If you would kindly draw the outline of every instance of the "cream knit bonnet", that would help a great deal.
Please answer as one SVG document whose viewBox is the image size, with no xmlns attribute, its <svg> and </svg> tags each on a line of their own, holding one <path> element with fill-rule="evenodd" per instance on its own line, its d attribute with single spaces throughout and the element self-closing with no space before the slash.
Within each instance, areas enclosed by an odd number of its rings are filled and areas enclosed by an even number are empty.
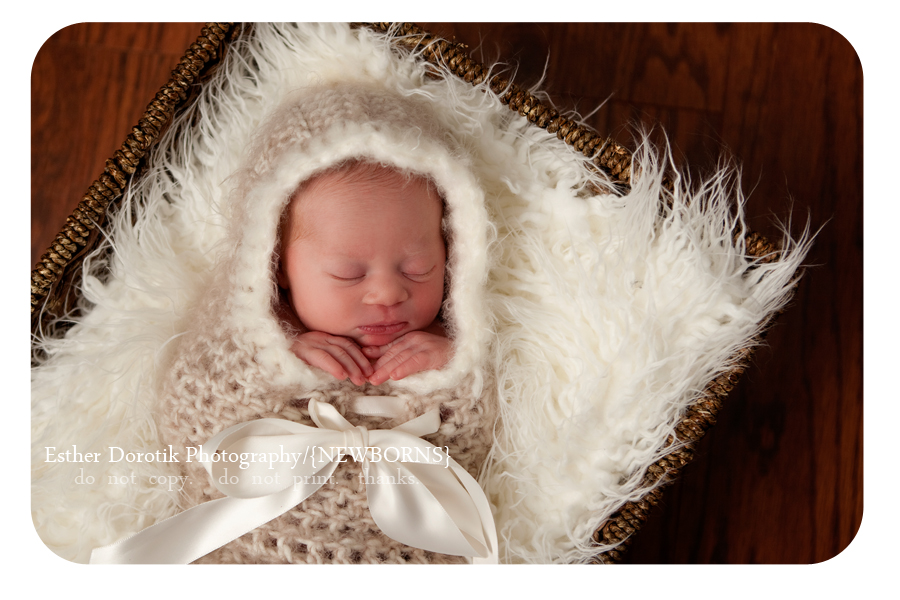
<svg viewBox="0 0 900 600">
<path fill-rule="evenodd" d="M 483 379 L 481 369 L 490 339 L 482 289 L 488 268 L 487 251 L 490 227 L 484 205 L 484 194 L 471 171 L 462 148 L 441 124 L 437 110 L 427 98 L 406 96 L 369 85 L 337 84 L 300 90 L 268 116 L 254 137 L 243 168 L 237 175 L 230 218 L 233 268 L 227 309 L 235 326 L 246 330 L 259 349 L 256 360 L 271 368 L 274 376 L 289 378 L 284 382 L 316 387 L 329 381 L 330 376 L 301 362 L 289 350 L 290 343 L 273 314 L 274 272 L 279 219 L 296 188 L 315 174 L 351 159 L 366 160 L 432 179 L 446 205 L 444 220 L 450 242 L 447 265 L 449 288 L 443 308 L 445 325 L 454 344 L 454 356 L 442 370 L 419 373 L 389 385 L 419 394 L 458 385 L 466 375 L 474 374 L 474 393 L 480 393 Z"/>
</svg>

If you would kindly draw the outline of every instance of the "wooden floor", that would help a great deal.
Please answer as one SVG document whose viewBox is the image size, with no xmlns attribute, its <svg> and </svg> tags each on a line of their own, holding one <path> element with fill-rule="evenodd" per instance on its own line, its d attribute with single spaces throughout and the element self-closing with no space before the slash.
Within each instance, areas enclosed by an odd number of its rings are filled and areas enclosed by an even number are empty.
<svg viewBox="0 0 900 600">
<path fill-rule="evenodd" d="M 466 43 L 477 58 L 517 65 L 516 82 L 533 85 L 547 71 L 543 86 L 561 109 L 577 109 L 593 127 L 629 146 L 635 125 L 662 127 L 668 135 L 680 163 L 689 158 L 691 173 L 700 174 L 712 168 L 724 151 L 741 160 L 750 227 L 777 238 L 773 221 L 793 215 L 792 229 L 798 233 L 807 217 L 821 230 L 793 306 L 778 322 L 734 393 L 682 479 L 667 490 L 662 504 L 636 538 L 626 561 L 636 563 L 815 563 L 837 555 L 852 541 L 862 519 L 862 427 L 862 71 L 853 47 L 832 29 L 810 24 L 469 24 L 429 24 L 431 31 Z M 45 43 L 33 65 L 32 91 L 32 263 L 42 253 L 113 151 L 120 145 L 201 25 L 80 24 L 63 29 Z"/>
</svg>

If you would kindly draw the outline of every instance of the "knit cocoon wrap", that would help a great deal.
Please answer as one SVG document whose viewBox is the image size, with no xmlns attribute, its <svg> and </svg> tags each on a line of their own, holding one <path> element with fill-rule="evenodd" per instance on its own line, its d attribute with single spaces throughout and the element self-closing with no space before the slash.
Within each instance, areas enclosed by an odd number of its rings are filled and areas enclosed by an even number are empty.
<svg viewBox="0 0 900 600">
<path fill-rule="evenodd" d="M 275 110 L 255 134 L 243 166 L 232 179 L 227 254 L 213 270 L 220 275 L 206 292 L 209 296 L 191 313 L 189 330 L 174 344 L 174 362 L 163 368 L 162 400 L 156 413 L 162 443 L 185 455 L 225 428 L 256 418 L 284 418 L 311 423 L 306 408 L 311 398 L 331 403 L 354 424 L 372 429 L 402 423 L 437 407 L 442 415 L 442 427 L 428 441 L 445 448 L 475 477 L 491 445 L 497 410 L 493 387 L 485 387 L 485 358 L 492 342 L 484 314 L 484 284 L 487 268 L 488 224 L 483 195 L 452 138 L 442 131 L 426 102 L 362 84 L 335 84 L 297 92 Z M 353 159 L 370 161 L 433 179 L 444 201 L 450 242 L 448 256 L 449 288 L 443 314 L 455 351 L 449 365 L 378 386 L 359 388 L 305 364 L 290 351 L 292 335 L 273 308 L 280 301 L 274 282 L 280 217 L 299 185 L 320 171 Z M 370 515 L 359 463 L 342 464 L 327 486 L 290 511 L 204 557 L 198 562 L 430 562 L 464 562 L 461 557 L 440 555 L 401 544 L 382 534 Z M 181 465 L 185 508 L 223 496 L 197 462 Z M 361 395 L 394 395 L 407 407 L 395 422 L 352 414 L 355 398 Z"/>
</svg>

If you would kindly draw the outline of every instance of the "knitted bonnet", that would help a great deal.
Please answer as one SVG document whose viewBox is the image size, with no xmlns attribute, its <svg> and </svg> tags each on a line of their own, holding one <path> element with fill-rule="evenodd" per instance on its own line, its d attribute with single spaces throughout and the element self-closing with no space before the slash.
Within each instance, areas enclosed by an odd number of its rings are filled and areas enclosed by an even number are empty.
<svg viewBox="0 0 900 600">
<path fill-rule="evenodd" d="M 231 265 L 226 306 L 230 321 L 257 346 L 256 360 L 282 383 L 316 387 L 329 382 L 330 376 L 301 362 L 290 350 L 290 343 L 272 310 L 276 289 L 274 281 L 279 221 L 294 192 L 303 182 L 321 172 L 349 160 L 364 160 L 431 179 L 445 203 L 444 227 L 449 239 L 447 269 L 449 285 L 441 312 L 455 351 L 452 359 L 442 370 L 419 373 L 388 385 L 418 394 L 458 385 L 466 375 L 473 374 L 474 392 L 479 394 L 483 380 L 481 369 L 489 340 L 482 290 L 488 267 L 487 253 L 489 225 L 482 191 L 468 165 L 467 158 L 450 133 L 441 126 L 438 113 L 427 98 L 406 96 L 370 85 L 336 84 L 300 90 L 274 110 L 259 128 L 246 154 L 245 167 L 237 173 L 230 218 Z"/>
</svg>

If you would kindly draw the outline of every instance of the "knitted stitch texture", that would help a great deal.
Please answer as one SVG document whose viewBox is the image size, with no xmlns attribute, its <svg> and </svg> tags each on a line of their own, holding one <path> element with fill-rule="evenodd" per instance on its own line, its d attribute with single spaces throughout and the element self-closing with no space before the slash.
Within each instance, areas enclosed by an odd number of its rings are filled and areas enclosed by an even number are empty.
<svg viewBox="0 0 900 600">
<path fill-rule="evenodd" d="M 230 239 L 208 287 L 186 313 L 185 332 L 173 343 L 159 388 L 161 397 L 156 416 L 161 443 L 183 456 L 228 427 L 258 418 L 281 418 L 312 425 L 307 408 L 310 398 L 330 403 L 353 424 L 373 429 L 394 427 L 437 407 L 441 414 L 441 429 L 424 439 L 447 452 L 476 479 L 491 447 L 498 408 L 485 359 L 490 331 L 481 307 L 487 256 L 487 220 L 481 193 L 452 138 L 431 119 L 427 103 L 366 86 L 341 84 L 301 91 L 281 107 L 260 127 L 242 168 L 229 183 L 235 186 L 229 207 Z M 455 351 L 449 363 L 440 370 L 420 373 L 399 381 L 360 388 L 306 365 L 289 351 L 294 329 L 283 319 L 286 309 L 275 285 L 278 224 L 295 189 L 313 174 L 349 159 L 366 159 L 432 178 L 445 202 L 444 228 L 448 242 L 447 281 L 441 315 Z M 467 560 L 408 547 L 382 534 L 369 512 L 360 465 L 349 459 L 334 473 L 333 480 L 292 510 L 199 559 L 206 563 L 453 563 Z M 187 476 L 180 500 L 183 509 L 223 496 L 197 461 L 180 464 L 181 474 Z M 406 408 L 393 420 L 352 414 L 353 402 L 360 395 L 392 395 L 402 400 Z"/>
<path fill-rule="evenodd" d="M 303 393 L 290 386 L 272 386 L 266 373 L 253 360 L 253 348 L 241 345 L 226 332 L 199 333 L 181 346 L 158 416 L 161 440 L 185 457 L 188 446 L 196 447 L 227 427 L 257 418 L 281 418 L 312 425 L 307 408 L 310 398 L 333 404 L 351 423 L 373 429 L 394 427 L 436 407 L 440 409 L 441 427 L 436 433 L 423 438 L 439 447 L 449 446 L 449 454 L 475 478 L 491 446 L 497 410 L 495 399 L 488 395 L 478 396 L 463 393 L 467 385 L 420 395 L 394 389 L 390 384 L 358 388 L 346 380 Z M 441 555 L 404 545 L 380 533 L 369 512 L 359 464 L 349 459 L 336 470 L 332 482 L 283 515 L 200 559 L 199 563 L 447 563 L 466 562 L 462 557 Z M 188 477 L 181 497 L 185 508 L 223 496 L 214 486 L 199 462 L 181 463 L 182 474 Z M 405 401 L 405 411 L 395 420 L 351 414 L 353 400 L 360 395 L 393 395 Z"/>
</svg>

